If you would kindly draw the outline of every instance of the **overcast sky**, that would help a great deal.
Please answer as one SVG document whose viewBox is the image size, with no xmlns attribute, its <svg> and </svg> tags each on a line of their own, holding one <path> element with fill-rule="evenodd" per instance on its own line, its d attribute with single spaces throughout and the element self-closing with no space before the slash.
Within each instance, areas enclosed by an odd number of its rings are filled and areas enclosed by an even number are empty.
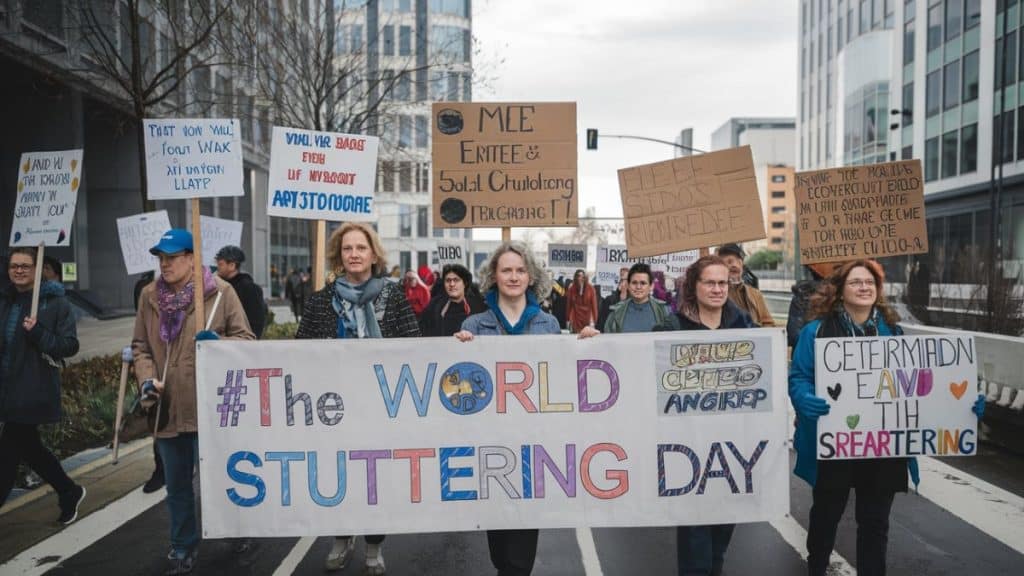
<svg viewBox="0 0 1024 576">
<path fill-rule="evenodd" d="M 620 139 L 599 140 L 599 151 L 585 151 L 584 141 L 585 128 L 598 128 L 602 133 L 638 135 L 672 141 L 682 128 L 694 128 L 694 148 L 708 149 L 711 133 L 732 116 L 795 116 L 797 109 L 797 0 L 474 0 L 473 25 L 479 51 L 474 62 L 478 75 L 486 80 L 474 93 L 474 101 L 574 101 L 578 103 L 580 214 L 589 206 L 597 206 L 597 216 L 621 216 L 616 169 L 672 158 L 671 146 Z"/>
</svg>

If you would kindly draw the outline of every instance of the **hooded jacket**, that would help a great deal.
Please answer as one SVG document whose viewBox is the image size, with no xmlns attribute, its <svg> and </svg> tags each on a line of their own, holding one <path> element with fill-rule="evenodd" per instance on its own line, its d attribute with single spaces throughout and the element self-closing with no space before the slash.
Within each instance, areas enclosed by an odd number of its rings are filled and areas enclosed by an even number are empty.
<svg viewBox="0 0 1024 576">
<path fill-rule="evenodd" d="M 64 286 L 51 280 L 41 283 L 36 325 L 27 333 L 21 324 L 30 311 L 32 292 L 18 292 L 12 284 L 3 290 L 0 300 L 0 361 L 6 364 L 6 371 L 0 366 L 0 422 L 12 422 L 24 424 L 43 424 L 59 422 L 61 418 L 60 372 L 64 359 L 72 356 L 79 351 L 75 319 L 65 295 Z"/>
</svg>

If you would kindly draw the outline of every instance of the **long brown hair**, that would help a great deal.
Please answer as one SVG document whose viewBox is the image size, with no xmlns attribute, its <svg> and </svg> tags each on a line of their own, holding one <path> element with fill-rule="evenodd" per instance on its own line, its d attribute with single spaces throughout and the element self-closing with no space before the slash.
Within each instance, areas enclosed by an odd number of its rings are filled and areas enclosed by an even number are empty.
<svg viewBox="0 0 1024 576">
<path fill-rule="evenodd" d="M 882 315 L 886 325 L 895 326 L 899 321 L 899 315 L 888 305 L 884 293 L 884 272 L 880 264 L 876 260 L 861 259 L 847 262 L 835 269 L 832 274 L 820 282 L 816 292 L 811 296 L 807 320 L 812 320 L 824 317 L 836 311 L 842 305 L 842 293 L 849 274 L 854 268 L 863 267 L 875 278 L 876 294 L 875 306 Z"/>
<path fill-rule="evenodd" d="M 723 259 L 716 255 L 710 254 L 700 258 L 686 269 L 684 282 L 682 288 L 682 295 L 680 299 L 680 307 L 679 312 L 692 320 L 699 321 L 699 317 L 697 299 L 697 284 L 704 270 L 711 266 L 718 265 L 728 268 Z"/>
</svg>

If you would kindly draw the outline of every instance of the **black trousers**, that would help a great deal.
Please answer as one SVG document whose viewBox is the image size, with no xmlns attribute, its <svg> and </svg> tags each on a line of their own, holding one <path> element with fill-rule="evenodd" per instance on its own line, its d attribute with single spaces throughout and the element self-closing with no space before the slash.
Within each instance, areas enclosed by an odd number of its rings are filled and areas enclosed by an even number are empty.
<svg viewBox="0 0 1024 576">
<path fill-rule="evenodd" d="M 487 530 L 487 535 L 490 557 L 493 565 L 497 570 L 498 576 L 527 576 L 531 574 L 535 562 L 539 530 L 535 529 L 523 529 L 519 530 Z"/>
<path fill-rule="evenodd" d="M 857 525 L 856 563 L 858 576 L 884 576 L 886 572 L 886 561 L 890 511 L 895 493 L 891 482 L 886 482 L 886 474 L 868 461 L 840 461 L 836 462 L 819 462 L 819 475 L 813 491 L 813 501 L 810 513 L 807 541 L 808 555 L 808 575 L 813 576 L 824 576 L 829 563 L 829 557 L 834 547 L 838 525 L 844 512 L 851 487 L 856 491 L 855 514 Z M 901 460 L 905 470 L 905 460 Z"/>
<path fill-rule="evenodd" d="M 67 494 L 75 485 L 65 472 L 56 456 L 42 444 L 37 425 L 6 422 L 0 434 L 0 507 L 5 502 L 13 487 L 19 462 L 24 462 L 44 480 L 51 485 L 57 494 Z"/>
</svg>

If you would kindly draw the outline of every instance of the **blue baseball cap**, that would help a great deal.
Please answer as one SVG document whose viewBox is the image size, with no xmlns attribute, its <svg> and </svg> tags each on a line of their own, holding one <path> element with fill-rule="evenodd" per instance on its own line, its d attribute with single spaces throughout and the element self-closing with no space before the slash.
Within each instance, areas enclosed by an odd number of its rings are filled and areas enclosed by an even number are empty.
<svg viewBox="0 0 1024 576">
<path fill-rule="evenodd" d="M 175 254 L 184 251 L 193 251 L 193 238 L 191 233 L 185 229 L 175 228 L 168 231 L 163 235 L 158 243 L 150 249 L 150 253 L 154 255 L 165 254 Z"/>
</svg>

